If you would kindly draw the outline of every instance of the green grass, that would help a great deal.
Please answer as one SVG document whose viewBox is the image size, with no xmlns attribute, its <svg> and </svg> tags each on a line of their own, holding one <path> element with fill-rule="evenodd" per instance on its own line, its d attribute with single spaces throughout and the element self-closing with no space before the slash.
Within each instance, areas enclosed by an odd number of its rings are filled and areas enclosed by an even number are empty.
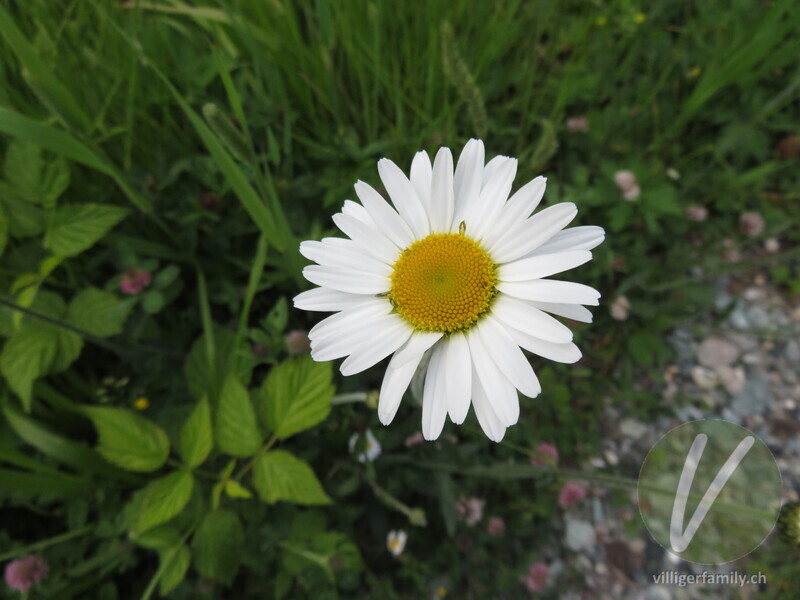
<svg viewBox="0 0 800 600">
<path fill-rule="evenodd" d="M 740 213 L 750 210 L 764 214 L 768 235 L 780 235 L 784 251 L 767 259 L 781 268 L 781 284 L 797 292 L 798 199 L 797 159 L 778 154 L 778 141 L 800 130 L 800 6 L 793 0 L 708 2 L 556 1 L 456 2 L 219 0 L 149 2 L 6 0 L 0 4 L 0 157 L 19 141 L 42 147 L 47 163 L 59 156 L 69 161 L 69 184 L 57 204 L 98 203 L 129 208 L 132 215 L 87 251 L 43 275 L 41 234 L 51 225 L 50 207 L 0 188 L 0 292 L 5 303 L 22 304 L 21 285 L 34 310 L 37 289 L 72 296 L 90 286 L 116 291 L 122 269 L 141 265 L 157 274 L 176 266 L 131 312 L 122 335 L 104 347 L 87 338 L 82 358 L 47 382 L 75 404 L 92 404 L 105 376 L 130 377 L 129 388 L 110 392 L 110 403 L 127 407 L 138 394 L 151 398 L 151 417 L 174 436 L 191 405 L 182 367 L 190 351 L 216 367 L 203 375 L 219 381 L 253 366 L 237 352 L 242 338 L 268 347 L 255 368 L 259 378 L 285 357 L 282 336 L 291 328 L 310 328 L 315 318 L 284 307 L 304 285 L 298 241 L 333 234 L 331 219 L 359 179 L 378 185 L 375 161 L 385 155 L 406 170 L 415 151 L 447 145 L 457 151 L 469 137 L 482 136 L 488 152 L 519 158 L 518 184 L 542 173 L 548 176 L 547 204 L 568 199 L 579 205 L 578 223 L 603 225 L 608 237 L 579 278 L 603 291 L 605 304 L 621 293 L 634 305 L 629 322 L 611 321 L 606 306 L 595 309 L 595 324 L 575 331 L 586 358 L 578 368 L 536 364 L 545 392 L 536 402 L 523 402 L 523 418 L 500 447 L 489 447 L 475 424 L 445 430 L 461 436 L 461 444 L 407 452 L 402 439 L 418 429 L 419 409 L 403 407 L 394 426 L 381 432 L 386 452 L 463 465 L 514 462 L 543 440 L 557 440 L 567 462 L 577 462 L 599 448 L 598 418 L 605 394 L 644 419 L 669 409 L 650 390 L 670 356 L 664 333 L 710 314 L 715 274 L 764 263 L 759 240 L 746 239 L 736 231 Z M 247 524 L 245 574 L 236 582 L 238 597 L 268 597 L 284 588 L 301 598 L 332 586 L 308 565 L 330 551 L 343 561 L 339 597 L 421 597 L 443 572 L 454 595 L 481 599 L 494 584 L 503 597 L 517 597 L 519 575 L 559 537 L 550 479 L 502 483 L 427 471 L 391 459 L 373 470 L 356 468 L 345 447 L 352 431 L 377 426 L 373 410 L 335 406 L 330 419 L 296 445 L 336 500 L 336 508 L 306 513 L 291 507 L 236 504 Z M 47 556 L 63 570 L 52 578 L 68 597 L 117 598 L 100 581 L 142 594 L 157 571 L 154 556 L 110 535 L 99 542 L 81 541 Z M 24 527 L 10 523 L 0 542 L 30 543 L 97 520 L 109 526 L 131 490 L 112 486 L 97 496 L 56 504 L 46 498 L 2 500 L 12 513 L 27 516 L 29 507 L 52 514 L 52 522 Z M 507 546 L 456 525 L 449 498 L 483 494 L 519 533 Z M 31 420 L 62 427 L 64 438 L 93 441 L 87 425 L 37 388 Z M 408 527 L 413 537 L 405 563 L 392 562 L 382 549 L 386 530 Z M 633 169 L 643 190 L 638 202 L 624 202 L 613 184 L 613 173 Z M 407 508 L 424 507 L 430 526 L 416 529 L 374 489 L 383 489 Z M 346 541 L 329 537 L 306 546 L 308 536 L 330 527 L 356 542 L 366 568 L 358 570 Z M 378 368 L 335 384 L 341 393 L 379 387 Z M 743 248 L 746 264 L 733 267 L 721 263 L 721 241 L 727 237 Z M 28 482 L 31 490 L 48 489 L 45 478 L 57 457 L 49 455 Z M 450 542 L 455 534 L 473 534 L 475 550 L 468 558 Z M 695 224 L 682 216 L 689 204 L 708 207 L 709 221 Z M 565 120 L 586 115 L 589 132 L 570 133 Z M 196 574 L 174 592 L 177 598 L 195 597 Z M 25 467 L 17 448 L 7 448 L 0 461 Z M 12 335 L 6 310 L 0 314 L 0 335 Z M 67 469 L 76 490 L 89 480 Z M 471 576 L 496 566 L 496 577 Z M 224 462 L 209 467 L 213 479 L 225 467 Z M 271 569 L 264 578 L 260 554 Z"/>
</svg>

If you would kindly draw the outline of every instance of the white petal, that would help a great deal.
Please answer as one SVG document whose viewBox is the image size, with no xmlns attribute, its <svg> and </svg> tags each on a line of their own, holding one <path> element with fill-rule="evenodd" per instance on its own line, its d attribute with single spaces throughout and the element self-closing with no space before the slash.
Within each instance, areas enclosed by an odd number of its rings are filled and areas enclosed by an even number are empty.
<svg viewBox="0 0 800 600">
<path fill-rule="evenodd" d="M 467 335 L 467 339 L 474 367 L 483 387 L 487 391 L 494 410 L 500 421 L 506 426 L 510 426 L 516 423 L 519 417 L 519 401 L 515 387 L 500 370 L 485 347 L 481 339 L 476 333 L 477 327 L 473 327 Z"/>
<path fill-rule="evenodd" d="M 481 427 L 489 439 L 495 442 L 500 442 L 503 438 L 506 431 L 506 427 L 497 416 L 476 372 L 473 369 L 472 380 L 472 404 Z"/>
<path fill-rule="evenodd" d="M 378 161 L 378 170 L 382 181 L 394 205 L 417 238 L 425 237 L 429 232 L 430 227 L 427 213 L 424 206 L 420 200 L 414 187 L 399 167 L 391 161 L 385 158 Z"/>
<path fill-rule="evenodd" d="M 375 223 L 369 215 L 365 208 L 361 205 L 351 200 L 345 200 L 341 211 L 342 213 L 355 218 L 363 223 L 375 228 L 376 227 Z"/>
<path fill-rule="evenodd" d="M 429 157 L 426 151 L 419 151 L 415 156 L 412 162 L 410 173 L 410 180 L 415 189 L 420 200 L 428 213 L 430 213 L 430 205 L 432 174 L 432 165 Z"/>
<path fill-rule="evenodd" d="M 575 268 L 591 260 L 592 256 L 591 251 L 581 250 L 575 251 L 536 255 L 525 258 L 501 265 L 498 270 L 498 279 L 502 281 L 522 281 L 542 278 Z"/>
<path fill-rule="evenodd" d="M 505 327 L 489 316 L 485 316 L 475 330 L 481 338 L 485 348 L 490 352 L 497 366 L 514 386 L 523 394 L 531 398 L 538 396 L 541 391 L 541 386 L 528 360 L 510 335 Z"/>
<path fill-rule="evenodd" d="M 403 364 L 420 356 L 442 338 L 443 334 L 436 332 L 420 333 L 418 332 L 410 339 L 406 345 L 397 352 L 393 359 L 396 367 L 402 366 Z"/>
<path fill-rule="evenodd" d="M 381 262 L 363 252 L 354 241 L 340 238 L 326 238 L 321 241 L 303 241 L 300 245 L 300 253 L 305 257 L 321 265 L 344 268 L 387 277 L 393 272 L 391 266 Z"/>
<path fill-rule="evenodd" d="M 424 386 L 423 398 L 422 427 L 423 437 L 427 440 L 434 440 L 438 438 L 442 431 L 447 414 L 447 406 L 445 394 L 445 373 L 442 364 L 444 345 L 440 344 L 435 347 L 429 364 Z"/>
<path fill-rule="evenodd" d="M 332 312 L 341 311 L 350 307 L 360 305 L 375 298 L 371 295 L 357 295 L 326 288 L 317 287 L 303 292 L 294 297 L 293 303 L 295 308 L 308 311 L 315 311 Z"/>
<path fill-rule="evenodd" d="M 379 230 L 394 243 L 401 248 L 408 246 L 414 241 L 414 235 L 406 223 L 375 189 L 359 180 L 354 186 L 356 193 Z"/>
<path fill-rule="evenodd" d="M 313 343 L 314 339 L 337 334 L 341 331 L 355 328 L 363 319 L 374 316 L 387 315 L 392 311 L 392 306 L 386 299 L 369 296 L 367 300 L 324 319 L 315 325 L 309 332 L 309 337 Z"/>
<path fill-rule="evenodd" d="M 455 333 L 443 342 L 444 350 L 441 367 L 445 374 L 445 384 L 447 404 L 447 410 L 452 421 L 456 424 L 461 424 L 465 419 L 469 410 L 471 395 L 471 377 L 464 375 L 471 372 L 472 368 L 468 344 L 463 333 Z"/>
<path fill-rule="evenodd" d="M 577 215 L 577 207 L 572 203 L 561 203 L 549 207 L 532 216 L 489 249 L 492 256 L 496 262 L 501 263 L 511 262 L 526 255 L 546 242 L 567 225 Z"/>
<path fill-rule="evenodd" d="M 570 364 L 577 362 L 582 356 L 580 350 L 574 343 L 558 344 L 542 340 L 528 335 L 518 330 L 510 329 L 508 331 L 514 341 L 526 350 L 542 357 L 556 362 Z"/>
<path fill-rule="evenodd" d="M 605 238 L 605 233 L 602 227 L 595 226 L 578 226 L 557 233 L 545 244 L 535 250 L 533 254 L 550 254 L 556 252 L 579 250 L 590 250 L 601 244 Z"/>
<path fill-rule="evenodd" d="M 544 302 L 532 302 L 533 305 L 544 311 L 580 322 L 591 323 L 593 318 L 592 314 L 589 310 L 582 306 L 577 304 L 571 304 Z"/>
<path fill-rule="evenodd" d="M 359 348 L 351 354 L 341 365 L 340 372 L 347 377 L 363 371 L 379 362 L 394 352 L 407 341 L 413 332 L 413 328 L 399 315 L 388 315 L 396 318 L 393 326 L 382 331 L 375 331 L 370 343 Z"/>
<path fill-rule="evenodd" d="M 435 158 L 433 167 L 430 212 L 430 226 L 432 231 L 439 232 L 451 232 L 454 210 L 454 189 L 453 160 L 449 148 L 443 147 L 438 152 Z"/>
<path fill-rule="evenodd" d="M 383 379 L 379 397 L 378 414 L 380 421 L 385 425 L 390 424 L 396 414 L 403 396 L 423 357 L 429 346 L 422 348 L 416 339 L 427 334 L 414 333 L 401 349 L 394 354 L 388 365 Z M 404 349 L 409 356 L 403 362 L 399 361 L 398 357 Z M 415 348 L 415 353 L 408 350 L 409 346 Z"/>
<path fill-rule="evenodd" d="M 362 354 L 365 347 L 374 345 L 375 340 L 392 334 L 397 327 L 397 315 L 388 314 L 364 318 L 359 323 L 359 327 L 353 327 L 343 330 L 332 336 L 316 336 L 311 342 L 311 355 L 313 359 L 321 362 L 356 354 Z"/>
<path fill-rule="evenodd" d="M 382 262 L 393 265 L 400 253 L 399 247 L 392 242 L 377 229 L 350 215 L 339 212 L 331 217 L 338 228 L 368 253 Z M 366 212 L 361 205 L 356 205 L 361 208 Z"/>
<path fill-rule="evenodd" d="M 502 294 L 500 293 L 493 304 L 491 314 L 505 325 L 518 329 L 530 335 L 549 341 L 557 343 L 566 343 L 572 341 L 573 337 L 572 331 L 565 325 L 528 302 Z"/>
<path fill-rule="evenodd" d="M 546 187 L 546 178 L 541 176 L 523 186 L 508 200 L 487 231 L 482 240 L 488 248 L 497 244 L 499 240 L 513 230 L 516 225 L 524 222 L 531 213 L 535 210 L 542 198 Z"/>
<path fill-rule="evenodd" d="M 496 285 L 498 291 L 524 300 L 559 303 L 593 305 L 595 306 L 599 304 L 600 293 L 592 288 L 579 283 L 545 279 L 521 282 L 501 282 Z"/>
<path fill-rule="evenodd" d="M 493 158 L 485 164 L 483 175 L 483 186 L 486 186 L 489 181 L 495 176 L 498 170 L 510 157 L 499 155 Z"/>
<path fill-rule="evenodd" d="M 303 276 L 309 281 L 315 284 L 346 292 L 357 294 L 379 294 L 389 291 L 391 284 L 390 278 L 385 275 L 379 275 L 337 267 L 317 265 L 308 265 L 303 270 Z"/>
<path fill-rule="evenodd" d="M 485 156 L 484 146 L 482 141 L 475 139 L 471 139 L 467 143 L 461 153 L 455 170 L 454 183 L 454 195 L 455 201 L 454 218 L 452 224 L 452 229 L 457 229 L 461 221 L 474 210 L 474 206 L 477 202 L 481 191 Z"/>
<path fill-rule="evenodd" d="M 474 211 L 467 218 L 467 231 L 472 233 L 477 239 L 482 239 L 502 209 L 508 198 L 517 171 L 517 159 L 504 158 L 492 178 L 484 184 Z"/>
</svg>

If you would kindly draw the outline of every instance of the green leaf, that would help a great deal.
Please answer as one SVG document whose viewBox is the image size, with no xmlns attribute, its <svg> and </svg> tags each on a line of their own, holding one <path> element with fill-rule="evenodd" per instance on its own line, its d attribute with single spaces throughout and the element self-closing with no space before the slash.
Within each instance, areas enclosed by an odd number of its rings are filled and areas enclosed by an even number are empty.
<svg viewBox="0 0 800 600">
<path fill-rule="evenodd" d="M 116 335 L 121 333 L 124 322 L 127 317 L 131 307 L 130 303 L 120 299 L 112 293 L 95 288 L 87 288 L 78 293 L 70 302 L 67 313 L 67 320 L 77 327 L 100 338 Z"/>
<path fill-rule="evenodd" d="M 261 499 L 270 503 L 282 500 L 305 505 L 315 505 L 328 504 L 332 501 L 325 492 L 316 476 L 308 464 L 285 451 L 276 450 L 263 454 L 257 458 L 253 470 L 253 484 Z"/>
<path fill-rule="evenodd" d="M 246 457 L 251 456 L 259 450 L 262 442 L 262 436 L 258 428 L 255 415 L 247 389 L 233 376 L 229 376 L 226 381 L 221 392 L 216 414 L 215 432 L 218 446 L 225 453 L 238 457 Z"/>
<path fill-rule="evenodd" d="M 51 326 L 32 320 L 26 320 L 6 342 L 0 357 L 0 371 L 5 377 L 10 387 L 21 399 L 26 411 L 30 410 L 32 398 L 32 386 L 36 378 L 46 373 L 55 359 L 58 349 L 58 331 Z"/>
<path fill-rule="evenodd" d="M 48 370 L 49 375 L 65 371 L 78 357 L 83 347 L 83 340 L 77 333 L 53 326 L 44 325 L 53 330 L 57 341 L 57 351 Z"/>
<path fill-rule="evenodd" d="M 16 197 L 27 202 L 37 203 L 49 208 L 54 206 L 57 199 L 69 185 L 70 175 L 67 163 L 61 156 L 47 162 L 43 160 L 41 147 L 26 141 L 16 140 L 9 145 L 4 162 L 4 174 Z"/>
<path fill-rule="evenodd" d="M 185 545 L 181 544 L 168 550 L 164 550 L 159 553 L 160 569 L 161 573 L 160 578 L 160 594 L 165 597 L 176 587 L 182 582 L 185 577 L 191 562 L 191 553 Z"/>
<path fill-rule="evenodd" d="M 217 582 L 227 585 L 231 583 L 235 577 L 241 563 L 244 538 L 244 533 L 238 516 L 230 510 L 220 509 L 207 514 L 200 523 L 192 541 L 192 550 L 195 568 L 202 576 Z"/>
<path fill-rule="evenodd" d="M 173 547 L 181 542 L 181 534 L 177 527 L 171 524 L 165 524 L 148 530 L 140 535 L 131 535 L 131 540 L 138 545 L 153 550 L 165 550 Z"/>
<path fill-rule="evenodd" d="M 104 157 L 94 150 L 90 148 L 68 133 L 53 126 L 41 123 L 6 108 L 0 107 L 0 131 L 18 139 L 29 141 L 73 161 L 80 163 L 107 175 L 113 179 L 128 198 L 140 211 L 151 212 L 152 208 L 151 202 L 130 188 L 125 181 L 121 173 Z"/>
<path fill-rule="evenodd" d="M 93 204 L 77 204 L 59 207 L 55 212 L 51 226 L 45 239 L 45 247 L 58 256 L 74 256 L 91 247 L 128 214 L 127 210 L 116 206 Z"/>
<path fill-rule="evenodd" d="M 83 412 L 93 421 L 99 435 L 98 452 L 108 460 L 127 470 L 144 472 L 156 470 L 164 464 L 169 452 L 169 441 L 163 430 L 153 423 L 126 409 L 107 407 L 86 407 Z"/>
<path fill-rule="evenodd" d="M 184 425 L 181 432 L 179 450 L 184 463 L 191 468 L 198 466 L 204 462 L 213 448 L 213 435 L 210 406 L 207 398 L 203 397 L 198 403 Z"/>
<path fill-rule="evenodd" d="M 130 476 L 107 462 L 94 450 L 80 443 L 67 438 L 51 430 L 39 420 L 31 418 L 20 411 L 11 403 L 7 402 L 3 407 L 3 413 L 9 425 L 20 438 L 44 454 L 61 462 L 81 469 L 105 475 L 118 477 L 122 474 Z"/>
<path fill-rule="evenodd" d="M 309 428 L 323 421 L 330 413 L 330 401 L 334 392 L 331 364 L 314 362 L 308 355 L 287 360 L 272 369 L 260 389 L 258 407 L 260 416 L 267 427 L 272 430 L 279 439 L 284 439 L 298 432 Z"/>
<path fill-rule="evenodd" d="M 159 290 L 150 290 L 144 294 L 142 298 L 142 309 L 148 314 L 156 314 L 165 306 L 165 297 Z"/>
<path fill-rule="evenodd" d="M 214 351 L 214 364 L 209 364 L 206 352 L 206 336 L 202 335 L 194 343 L 189 352 L 184 369 L 185 376 L 192 396 L 198 399 L 205 395 L 213 398 L 217 396 L 219 390 L 214 389 L 215 375 L 226 373 L 236 341 L 236 333 L 218 326 L 213 326 Z M 244 384 L 249 381 L 254 362 L 252 354 L 249 349 L 240 343 L 237 350 L 236 371 L 237 379 Z"/>
<path fill-rule="evenodd" d="M 234 480 L 229 480 L 225 482 L 225 491 L 228 496 L 232 498 L 248 499 L 252 497 L 252 492 Z"/>
<path fill-rule="evenodd" d="M 134 534 L 140 534 L 156 526 L 168 521 L 180 513 L 186 505 L 192 493 L 194 482 L 192 474 L 187 471 L 176 471 L 164 477 L 152 481 L 135 493 L 125 508 L 126 515 L 130 528 Z"/>
</svg>

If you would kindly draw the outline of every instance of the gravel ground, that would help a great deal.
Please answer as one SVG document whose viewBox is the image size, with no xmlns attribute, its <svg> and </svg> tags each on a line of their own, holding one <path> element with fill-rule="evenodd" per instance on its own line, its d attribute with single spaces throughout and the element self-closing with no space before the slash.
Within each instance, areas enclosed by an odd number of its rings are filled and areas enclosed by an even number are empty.
<svg viewBox="0 0 800 600">
<path fill-rule="evenodd" d="M 618 474 L 636 478 L 648 450 L 669 430 L 688 421 L 706 418 L 721 418 L 743 426 L 757 434 L 773 452 L 782 474 L 785 500 L 797 500 L 800 480 L 800 395 L 800 306 L 794 305 L 758 275 L 747 284 L 726 279 L 717 283 L 716 307 L 727 316 L 723 323 L 675 330 L 668 339 L 675 352 L 675 362 L 666 369 L 661 392 L 665 402 L 677 405 L 673 415 L 648 423 L 627 417 L 609 401 L 603 418 L 606 446 L 603 456 L 595 458 L 586 468 L 609 468 Z M 583 581 L 559 596 L 565 600 L 580 599 L 691 600 L 698 598 L 726 599 L 757 597 L 758 585 L 745 585 L 742 589 L 728 585 L 700 586 L 655 585 L 652 575 L 667 570 L 693 574 L 702 571 L 725 573 L 734 570 L 748 574 L 747 560 L 718 566 L 695 565 L 681 560 L 666 552 L 641 525 L 634 493 L 628 507 L 611 502 L 606 491 L 593 486 L 588 500 L 565 515 L 566 546 L 576 551 L 564 564 L 556 564 L 556 570 L 565 569 L 584 574 Z"/>
</svg>

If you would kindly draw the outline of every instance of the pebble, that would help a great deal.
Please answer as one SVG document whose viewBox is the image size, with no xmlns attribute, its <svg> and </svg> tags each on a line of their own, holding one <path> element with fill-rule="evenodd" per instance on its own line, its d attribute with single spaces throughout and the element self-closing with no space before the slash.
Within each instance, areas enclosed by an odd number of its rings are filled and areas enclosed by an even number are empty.
<svg viewBox="0 0 800 600">
<path fill-rule="evenodd" d="M 648 431 L 648 426 L 641 421 L 631 418 L 625 418 L 620 423 L 619 430 L 622 436 L 629 437 L 638 440 L 642 438 Z"/>
<path fill-rule="evenodd" d="M 719 382 L 719 378 L 716 373 L 709 369 L 699 366 L 694 366 L 691 371 L 691 377 L 695 384 L 702 389 L 709 390 L 714 388 Z"/>
<path fill-rule="evenodd" d="M 732 365 L 738 360 L 741 353 L 740 349 L 732 342 L 726 339 L 718 337 L 709 337 L 702 342 L 698 349 L 698 360 L 700 364 L 706 367 L 712 368 Z"/>
<path fill-rule="evenodd" d="M 594 528 L 588 521 L 566 517 L 566 529 L 565 542 L 568 548 L 574 551 L 588 550 L 593 547 L 596 541 L 596 536 Z"/>
<path fill-rule="evenodd" d="M 724 388 L 731 394 L 736 394 L 742 390 L 746 381 L 744 369 L 740 367 L 732 368 L 733 367 L 724 366 L 716 369 L 716 373 Z"/>
<path fill-rule="evenodd" d="M 786 345 L 784 352 L 784 356 L 789 360 L 795 362 L 800 361 L 800 344 L 795 340 L 790 340 Z"/>
</svg>

